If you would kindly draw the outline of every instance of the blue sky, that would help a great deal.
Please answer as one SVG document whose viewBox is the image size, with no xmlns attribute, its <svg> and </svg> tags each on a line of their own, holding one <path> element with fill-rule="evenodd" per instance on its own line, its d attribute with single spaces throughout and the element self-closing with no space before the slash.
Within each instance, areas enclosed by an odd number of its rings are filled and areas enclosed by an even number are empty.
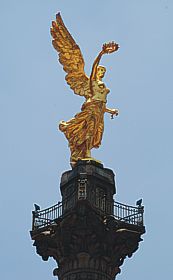
<svg viewBox="0 0 173 280">
<path fill-rule="evenodd" d="M 169 0 L 130 0 L 90 1 L 20 0 L 0 0 L 0 26 L 1 30 L 0 59 L 0 127 L 1 131 L 0 146 L 0 172 L 1 200 L 0 204 L 1 216 L 1 276 L 3 280 L 12 279 L 55 279 L 51 272 L 56 266 L 54 261 L 43 262 L 36 253 L 29 235 L 31 227 L 31 212 L 36 201 L 44 209 L 60 200 L 59 181 L 63 171 L 70 169 L 68 146 L 63 134 L 57 130 L 57 123 L 62 119 L 67 120 L 80 110 L 83 99 L 75 95 L 65 83 L 62 67 L 57 60 L 57 55 L 51 44 L 49 29 L 56 13 L 60 10 L 66 25 L 81 48 L 86 64 L 86 74 L 90 73 L 92 64 L 103 43 L 114 40 L 122 46 L 117 53 L 104 57 L 100 63 L 108 68 L 104 82 L 111 90 L 108 100 L 108 107 L 119 108 L 120 116 L 111 121 L 109 114 L 105 116 L 105 131 L 101 148 L 92 152 L 93 156 L 102 161 L 105 167 L 113 169 L 116 174 L 117 190 L 116 200 L 134 205 L 136 200 L 142 197 L 145 207 L 145 222 L 147 231 L 138 251 L 130 259 L 126 259 L 121 272 L 116 279 L 171 279 L 173 272 L 172 254 L 173 248 L 171 237 L 173 228 L 172 219 L 172 179 L 173 155 L 172 151 L 173 135 L 172 110 L 173 106 L 172 84 L 173 64 L 173 30 L 173 2 Z"/>
</svg>

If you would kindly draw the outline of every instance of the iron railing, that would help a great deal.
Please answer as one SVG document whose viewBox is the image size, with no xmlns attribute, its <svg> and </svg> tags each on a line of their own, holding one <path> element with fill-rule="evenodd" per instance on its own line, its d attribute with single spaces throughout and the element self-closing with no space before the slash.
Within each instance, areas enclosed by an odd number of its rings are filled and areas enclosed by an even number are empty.
<svg viewBox="0 0 173 280">
<path fill-rule="evenodd" d="M 118 202 L 114 202 L 114 204 L 113 211 L 114 211 L 113 215 L 115 218 L 116 219 L 126 223 L 141 226 L 143 226 L 143 219 L 144 207 L 142 206 L 136 207 L 123 204 Z"/>
<path fill-rule="evenodd" d="M 91 203 L 92 207 L 98 211 L 103 215 L 108 216 L 108 213 L 116 219 L 122 222 L 124 222 L 130 224 L 139 226 L 143 226 L 143 216 L 144 208 L 143 206 L 137 207 L 135 207 L 116 202 L 113 203 L 105 200 L 100 202 L 100 200 L 99 200 L 94 202 L 92 201 L 88 201 Z M 77 201 L 75 195 L 73 198 L 73 195 L 70 199 L 59 202 L 53 206 L 43 210 L 35 211 L 32 212 L 33 214 L 32 230 L 36 230 L 50 225 L 56 224 L 58 218 L 62 218 L 69 210 L 73 209 L 76 204 Z"/>
<path fill-rule="evenodd" d="M 55 223 L 56 219 L 57 219 L 62 216 L 62 202 L 59 202 L 53 206 L 43 210 L 35 211 L 32 212 L 33 215 L 32 220 L 32 230 L 33 230 L 45 227 L 51 224 Z"/>
</svg>

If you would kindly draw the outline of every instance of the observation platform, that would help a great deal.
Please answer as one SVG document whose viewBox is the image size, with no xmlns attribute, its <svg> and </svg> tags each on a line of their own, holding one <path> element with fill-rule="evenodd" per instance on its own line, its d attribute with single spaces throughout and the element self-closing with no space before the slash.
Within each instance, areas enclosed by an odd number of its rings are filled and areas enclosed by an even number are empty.
<svg viewBox="0 0 173 280">
<path fill-rule="evenodd" d="M 106 221 L 111 220 L 115 222 L 117 228 L 130 228 L 139 232 L 143 233 L 145 232 L 143 216 L 144 211 L 144 207 L 142 206 L 137 207 L 131 206 L 114 201 L 113 204 L 113 213 L 109 214 L 110 205 L 105 202 L 105 201 L 98 198 L 94 202 L 89 200 L 84 194 L 80 194 L 77 198 L 72 199 L 73 202 L 68 209 L 70 211 L 74 211 L 77 206 L 81 201 L 84 202 L 103 218 Z M 58 202 L 58 203 L 46 209 L 41 210 L 32 212 L 32 228 L 31 235 L 37 234 L 37 231 L 41 232 L 43 229 L 43 231 L 51 226 L 57 225 L 58 221 L 60 221 L 66 216 L 70 214 L 70 213 L 66 211 L 66 207 L 69 203 L 69 200 Z"/>
</svg>

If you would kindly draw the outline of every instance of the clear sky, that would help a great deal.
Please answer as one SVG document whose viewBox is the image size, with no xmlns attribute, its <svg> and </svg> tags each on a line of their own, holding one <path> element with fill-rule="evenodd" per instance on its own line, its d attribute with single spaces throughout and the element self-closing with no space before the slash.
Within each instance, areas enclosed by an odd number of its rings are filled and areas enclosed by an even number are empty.
<svg viewBox="0 0 173 280">
<path fill-rule="evenodd" d="M 104 82 L 111 90 L 108 100 L 108 107 L 119 108 L 120 116 L 111 121 L 109 114 L 105 116 L 105 131 L 101 148 L 93 152 L 93 156 L 103 161 L 105 167 L 113 169 L 116 174 L 117 190 L 116 200 L 129 204 L 134 205 L 136 200 L 142 197 L 145 207 L 145 221 L 147 233 L 143 236 L 145 241 L 140 243 L 140 248 L 131 259 L 126 259 L 118 279 L 135 280 L 158 279 L 171 279 L 173 272 L 172 254 L 173 250 L 172 236 L 173 226 L 172 219 L 173 175 L 173 123 L 172 119 L 173 97 L 172 83 L 173 79 L 173 0 L 108 0 L 83 1 L 75 0 L 29 0 L 0 0 L 0 24 L 1 32 L 0 55 L 0 151 L 1 221 L 1 247 L 0 251 L 1 279 L 6 280 L 57 279 L 51 274 L 56 265 L 52 259 L 44 263 L 36 253 L 29 235 L 31 227 L 31 213 L 34 203 L 38 203 L 43 209 L 60 201 L 59 184 L 61 173 L 69 169 L 69 152 L 67 142 L 63 134 L 57 130 L 57 123 L 62 119 L 67 120 L 80 110 L 83 98 L 75 95 L 65 83 L 63 70 L 57 59 L 57 55 L 51 44 L 49 29 L 56 13 L 60 10 L 66 25 L 81 48 L 86 64 L 86 72 L 89 76 L 92 63 L 103 43 L 114 40 L 122 46 L 118 52 L 104 57 L 100 63 L 108 68 Z"/>
</svg>

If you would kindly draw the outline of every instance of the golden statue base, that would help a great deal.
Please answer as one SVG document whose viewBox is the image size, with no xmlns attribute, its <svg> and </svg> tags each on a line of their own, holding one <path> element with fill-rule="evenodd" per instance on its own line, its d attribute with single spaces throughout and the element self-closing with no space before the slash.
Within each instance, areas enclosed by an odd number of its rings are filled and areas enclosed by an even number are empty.
<svg viewBox="0 0 173 280">
<path fill-rule="evenodd" d="M 90 161 L 88 162 L 93 161 L 94 161 L 98 163 L 102 163 L 101 164 L 103 163 L 101 161 L 96 159 L 92 157 L 87 157 L 89 158 L 80 159 L 83 161 Z"/>
<path fill-rule="evenodd" d="M 76 162 L 70 162 L 72 168 L 74 168 L 76 166 L 79 161 L 87 162 L 88 163 L 95 162 L 101 164 L 103 163 L 101 161 L 96 159 L 92 157 L 89 157 L 87 158 L 80 159 Z"/>
</svg>

